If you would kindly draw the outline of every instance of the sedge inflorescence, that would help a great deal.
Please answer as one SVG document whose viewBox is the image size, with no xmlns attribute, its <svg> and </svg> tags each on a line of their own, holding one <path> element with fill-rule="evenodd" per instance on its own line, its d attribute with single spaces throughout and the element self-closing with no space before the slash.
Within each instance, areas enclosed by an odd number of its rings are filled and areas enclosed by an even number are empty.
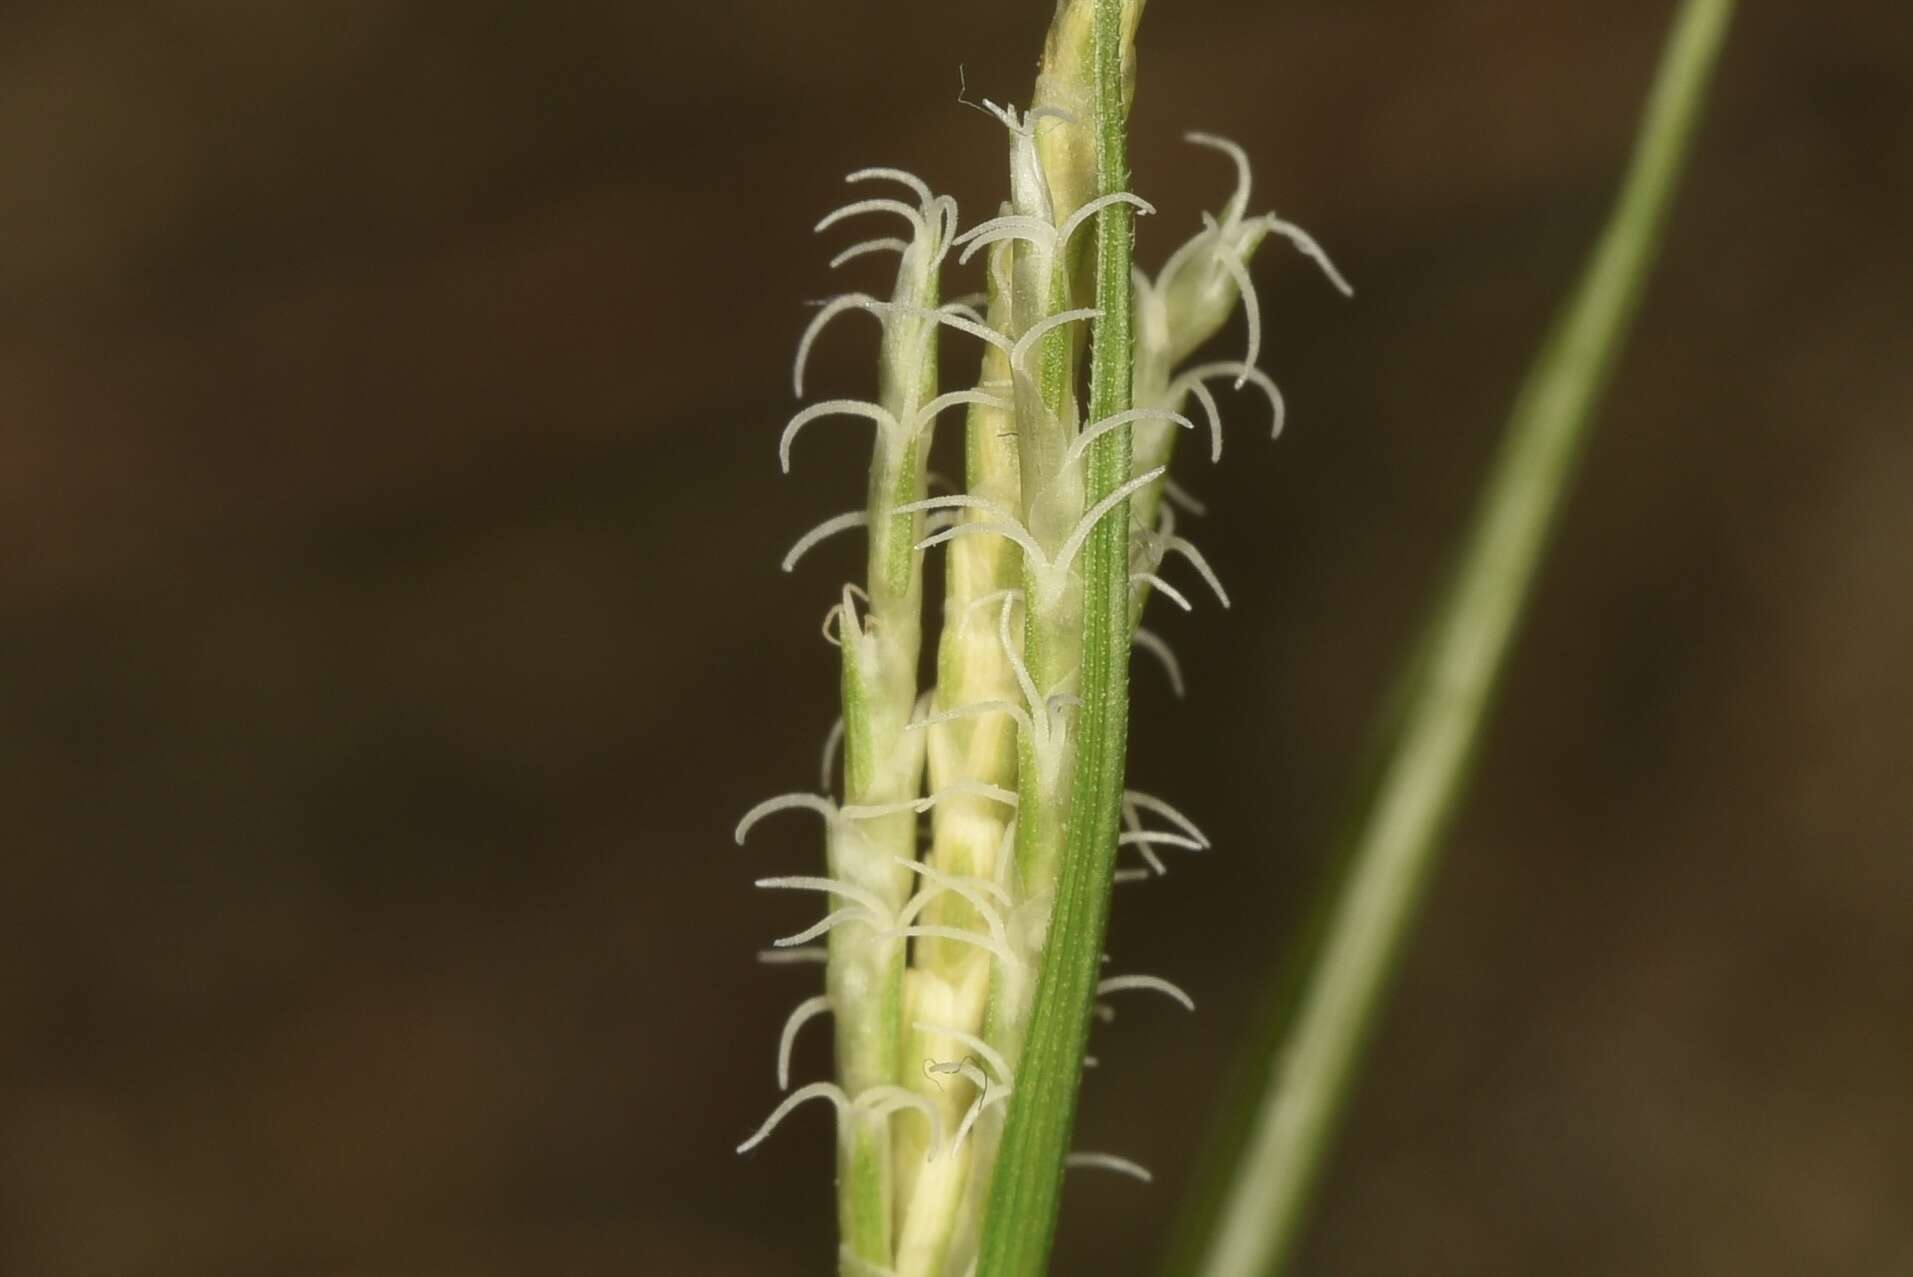
<svg viewBox="0 0 1913 1277">
<path fill-rule="evenodd" d="M 768 958 L 821 961 L 825 987 L 793 1010 L 776 1045 L 776 1081 L 788 1094 L 739 1151 L 750 1151 L 800 1104 L 825 1099 L 836 1109 L 841 1271 L 914 1277 L 961 1277 L 973 1263 L 984 1204 L 1030 1018 L 1069 819 L 1083 619 L 1081 552 L 1098 523 L 1121 505 L 1129 510 L 1129 618 L 1135 646 L 1161 662 L 1179 695 L 1183 677 L 1166 642 L 1137 623 L 1150 596 L 1194 607 L 1172 559 L 1228 606 L 1228 594 L 1176 519 L 1202 507 L 1166 476 L 1179 434 L 1203 436 L 1210 460 L 1221 457 L 1224 419 L 1214 385 L 1260 391 L 1280 433 L 1285 407 L 1274 382 L 1258 368 L 1261 316 L 1248 261 L 1271 234 L 1291 242 L 1346 293 L 1347 285 L 1311 237 L 1273 214 L 1251 215 L 1249 161 L 1237 145 L 1204 133 L 1187 137 L 1234 162 L 1235 190 L 1153 277 L 1133 277 L 1133 408 L 1085 421 L 1080 384 L 1086 324 L 1099 318 L 1088 287 L 1097 213 L 1116 203 L 1148 215 L 1153 206 L 1127 190 L 1097 195 L 1080 3 L 1064 0 L 1047 44 L 1033 104 L 1024 112 L 984 103 L 1008 134 L 1010 193 L 997 214 L 964 231 L 955 201 L 901 168 L 863 168 L 847 177 L 859 197 L 819 221 L 818 232 L 887 219 L 895 233 L 848 244 L 829 266 L 895 254 L 889 296 L 847 291 L 819 307 L 799 341 L 792 383 L 801 400 L 811 350 L 841 316 L 868 314 L 880 329 L 875 397 L 814 402 L 791 417 L 776 445 L 784 470 L 798 463 L 803 432 L 827 417 L 863 418 L 875 433 L 863 506 L 826 519 L 796 541 L 782 563 L 789 572 L 825 537 L 862 530 L 866 552 L 862 580 L 842 583 L 823 624 L 838 651 L 843 713 L 825 744 L 822 791 L 776 796 L 749 811 L 735 830 L 739 843 L 765 818 L 796 809 L 822 818 L 825 872 L 761 878 L 759 887 L 821 897 L 817 921 L 773 943 Z M 1163 850 L 1204 850 L 1209 839 L 1169 802 L 1126 791 L 1118 844 L 1136 856 L 1117 882 L 1163 874 Z M 826 1014 L 834 1027 L 836 1077 L 790 1089 L 790 1058 L 801 1029 Z M 1091 443 L 1120 428 L 1131 432 L 1133 468 L 1126 482 L 1090 501 L 1083 468 Z M 964 411 L 962 490 L 931 494 L 928 457 L 938 421 Z M 925 555 L 946 555 L 933 681 L 922 687 Z M 974 343 L 982 359 L 974 382 L 943 390 L 938 348 L 945 332 Z M 1247 349 L 1241 361 L 1189 362 L 1239 307 L 1246 315 Z M 976 302 L 943 298 L 943 273 L 981 260 L 985 287 Z M 1098 995 L 1142 990 L 1194 1005 L 1169 981 L 1119 973 L 1102 980 Z M 1077 1153 L 1070 1164 L 1148 1175 L 1119 1156 Z"/>
</svg>

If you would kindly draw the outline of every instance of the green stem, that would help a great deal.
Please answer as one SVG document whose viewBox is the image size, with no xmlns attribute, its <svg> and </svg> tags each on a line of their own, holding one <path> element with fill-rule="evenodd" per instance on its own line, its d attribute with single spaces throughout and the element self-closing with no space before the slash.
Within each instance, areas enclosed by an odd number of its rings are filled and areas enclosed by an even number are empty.
<svg viewBox="0 0 1913 1277">
<path fill-rule="evenodd" d="M 1434 613 L 1407 682 L 1379 777 L 1347 851 L 1347 870 L 1315 941 L 1318 956 L 1269 1044 L 1281 1046 L 1260 1064 L 1263 1094 L 1209 1231 L 1197 1226 L 1176 1270 L 1208 1277 L 1261 1277 L 1279 1270 L 1294 1247 L 1309 1197 L 1360 1054 L 1457 799 L 1591 415 L 1637 305 L 1716 55 L 1732 13 L 1732 0 L 1686 0 L 1670 36 L 1621 197 L 1574 295 L 1564 307 L 1520 394 L 1451 587 Z"/>
<path fill-rule="evenodd" d="M 1038 1277 L 1045 1269 L 1054 1229 L 1109 907 L 1127 730 L 1128 582 L 1128 503 L 1120 501 L 1095 527 L 1083 551 L 1083 632 L 1078 749 L 1063 862 L 1027 1040 L 1018 1070 L 985 1221 L 978 1268 L 979 1277 Z M 1117 202 L 1098 213 L 1096 303 L 1101 312 L 1092 355 L 1090 421 L 1128 409 L 1131 396 L 1130 208 Z M 1127 190 L 1126 125 L 1122 70 L 1123 0 L 1098 0 L 1095 25 L 1096 145 L 1100 194 Z M 1120 428 L 1101 437 L 1088 451 L 1086 503 L 1093 506 L 1128 479 L 1131 434 Z"/>
</svg>

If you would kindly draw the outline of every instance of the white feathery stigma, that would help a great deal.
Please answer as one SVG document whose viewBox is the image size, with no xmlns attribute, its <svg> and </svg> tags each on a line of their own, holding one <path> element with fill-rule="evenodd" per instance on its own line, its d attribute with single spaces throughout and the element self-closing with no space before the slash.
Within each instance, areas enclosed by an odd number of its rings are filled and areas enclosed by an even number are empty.
<svg viewBox="0 0 1913 1277">
<path fill-rule="evenodd" d="M 791 1057 L 797 1033 L 809 1020 L 830 1010 L 830 998 L 826 995 L 818 995 L 804 1000 L 795 1008 L 787 1019 L 780 1038 L 777 1061 L 778 1088 L 788 1091 Z"/>
<path fill-rule="evenodd" d="M 798 809 L 815 811 L 823 817 L 827 825 L 833 823 L 839 814 L 838 806 L 825 795 L 804 793 L 789 793 L 764 800 L 749 810 L 735 828 L 734 839 L 741 847 L 754 826 L 767 816 L 786 810 Z"/>
<path fill-rule="evenodd" d="M 1195 1010 L 1194 1000 L 1178 986 L 1163 978 L 1149 975 L 1121 975 L 1102 979 L 1097 986 L 1098 995 L 1131 990 L 1142 990 L 1160 993 L 1177 1002 L 1190 1012 Z"/>
<path fill-rule="evenodd" d="M 1145 1184 L 1153 1182 L 1153 1176 L 1146 1168 L 1131 1160 L 1112 1154 L 1097 1152 L 1072 1152 L 1066 1156 L 1065 1167 L 1071 1169 L 1096 1169 L 1114 1172 L 1136 1179 Z"/>
</svg>

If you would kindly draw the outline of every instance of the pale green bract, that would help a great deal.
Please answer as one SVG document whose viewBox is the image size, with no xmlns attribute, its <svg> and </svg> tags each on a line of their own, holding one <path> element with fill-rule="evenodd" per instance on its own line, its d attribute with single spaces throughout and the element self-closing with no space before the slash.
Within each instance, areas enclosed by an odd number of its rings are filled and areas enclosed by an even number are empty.
<svg viewBox="0 0 1913 1277">
<path fill-rule="evenodd" d="M 1182 678 L 1164 641 L 1134 626 L 1150 593 L 1194 606 L 1166 573 L 1178 558 L 1227 606 L 1227 594 L 1173 515 L 1200 507 L 1165 478 L 1179 432 L 1204 433 L 1208 459 L 1220 459 L 1224 427 L 1212 380 L 1262 392 L 1280 432 L 1284 405 L 1273 381 L 1256 368 L 1262 326 L 1247 262 L 1270 233 L 1289 239 L 1345 293 L 1348 286 L 1311 238 L 1275 215 L 1249 216 L 1249 161 L 1236 145 L 1202 133 L 1188 136 L 1234 161 L 1236 190 L 1153 278 L 1127 274 L 1127 216 L 1154 212 L 1145 200 L 1109 181 L 1096 40 L 1116 35 L 1124 100 L 1132 90 L 1138 0 L 1061 0 L 1029 110 L 985 105 L 1009 134 L 1009 197 L 996 215 L 959 234 L 957 205 L 902 168 L 869 168 L 848 175 L 860 198 L 822 219 L 818 231 L 885 217 L 905 232 L 848 244 L 831 267 L 883 252 L 899 257 L 889 297 L 849 292 L 822 305 L 800 340 L 793 383 L 801 398 L 810 350 L 835 317 L 858 311 L 881 326 L 875 399 L 824 399 L 795 414 L 778 443 L 784 469 L 801 463 L 801 432 L 826 416 L 862 418 L 875 428 L 864 508 L 831 517 L 798 540 L 783 562 L 788 571 L 822 538 L 862 527 L 868 550 L 862 582 L 841 584 L 824 629 L 840 650 L 843 719 L 826 746 L 824 792 L 773 797 L 744 816 L 738 842 L 765 816 L 795 808 L 822 816 L 826 872 L 761 879 L 759 886 L 822 896 L 822 917 L 772 950 L 786 958 L 823 939 L 824 992 L 801 1000 L 778 1041 L 776 1075 L 787 1096 L 738 1151 L 753 1149 L 798 1105 L 821 1098 L 836 1109 L 841 1273 L 960 1277 L 975 1268 L 994 1171 L 1029 1031 L 1065 851 L 1083 714 L 1084 566 L 1098 528 L 1114 515 L 1128 518 L 1128 622 L 1136 645 L 1163 662 L 1178 693 Z M 1208 839 L 1167 801 L 1125 790 L 1117 845 L 1136 854 L 1117 882 L 1164 873 L 1163 849 L 1204 849 Z M 1085 328 L 1119 333 L 1129 374 L 1117 409 L 1087 421 L 1080 395 Z M 835 1028 L 836 1078 L 789 1089 L 790 1054 L 802 1026 L 828 1012 Z M 937 420 L 959 406 L 966 412 L 962 491 L 931 495 L 926 464 Z M 919 688 L 924 554 L 940 547 L 948 557 L 933 687 Z M 973 388 L 940 390 L 937 339 L 947 329 L 981 346 L 981 369 Z M 1094 264 L 1112 241 L 1121 245 L 1128 325 L 1103 324 Z M 1187 365 L 1240 305 L 1247 313 L 1248 347 L 1243 360 Z M 943 299 L 942 272 L 982 259 L 983 308 Z M 1142 989 L 1194 1006 L 1166 979 L 1117 973 L 1100 981 L 1095 996 Z M 1129 443 L 1130 467 L 1096 477 L 1092 463 L 1115 438 Z M 1116 1154 L 1079 1153 L 1070 1164 L 1148 1176 Z M 841 749 L 841 798 L 830 782 Z"/>
</svg>

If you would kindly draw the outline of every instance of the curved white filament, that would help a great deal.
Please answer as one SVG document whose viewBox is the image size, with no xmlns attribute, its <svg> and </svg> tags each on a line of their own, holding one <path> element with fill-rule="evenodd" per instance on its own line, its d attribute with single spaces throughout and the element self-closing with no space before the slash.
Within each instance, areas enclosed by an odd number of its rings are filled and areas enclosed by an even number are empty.
<svg viewBox="0 0 1913 1277">
<path fill-rule="evenodd" d="M 754 884 L 757 888 L 812 891 L 822 892 L 841 897 L 859 906 L 880 919 L 889 918 L 890 910 L 886 902 L 874 892 L 839 878 L 800 875 L 773 877 L 757 880 Z"/>
<path fill-rule="evenodd" d="M 989 936 L 959 928 L 944 926 L 911 925 L 880 932 L 881 937 L 925 937 L 938 938 L 971 945 L 990 953 L 1009 967 L 1022 967 L 1022 962 L 1006 945 Z"/>
<path fill-rule="evenodd" d="M 1195 497 L 1172 478 L 1165 477 L 1163 491 L 1165 502 L 1168 507 L 1179 508 L 1195 516 L 1207 515 L 1207 505 Z"/>
<path fill-rule="evenodd" d="M 840 1086 L 829 1082 L 815 1082 L 798 1089 L 781 1102 L 753 1135 L 737 1147 L 737 1153 L 742 1154 L 755 1147 L 768 1137 L 792 1110 L 812 1099 L 827 1099 L 837 1108 L 840 1114 L 847 1112 L 853 1105 Z"/>
<path fill-rule="evenodd" d="M 918 410 L 913 420 L 911 432 L 913 436 L 943 412 L 954 406 L 965 405 L 983 406 L 1001 411 L 1010 411 L 1013 405 L 1011 400 L 976 389 L 947 392 L 931 400 Z"/>
<path fill-rule="evenodd" d="M 823 946 L 805 946 L 807 947 L 773 948 L 759 951 L 755 956 L 757 962 L 763 965 L 793 965 L 824 964 L 828 962 L 828 949 Z"/>
<path fill-rule="evenodd" d="M 1073 560 L 1098 522 L 1112 510 L 1127 500 L 1130 495 L 1158 479 L 1166 472 L 1166 467 L 1158 466 L 1123 483 L 1088 510 L 1059 550 L 1056 560 L 1045 575 L 1058 579 L 1066 574 Z"/>
<path fill-rule="evenodd" d="M 1164 670 L 1169 682 L 1172 693 L 1177 699 L 1184 699 L 1186 686 L 1180 664 L 1173 651 L 1164 639 L 1152 631 L 1138 627 L 1132 634 L 1132 643 L 1156 658 Z"/>
<path fill-rule="evenodd" d="M 868 526 L 868 515 L 866 511 L 858 510 L 844 513 L 824 520 L 802 536 L 789 550 L 781 563 L 781 569 L 787 573 L 791 572 L 803 555 L 820 542 L 837 533 L 854 528 Z"/>
<path fill-rule="evenodd" d="M 1132 990 L 1142 990 L 1160 993 L 1181 1004 L 1186 1010 L 1195 1011 L 1195 1004 L 1192 998 L 1178 986 L 1160 977 L 1145 975 L 1125 975 L 1106 978 L 1099 982 L 1097 988 L 1097 995 Z"/>
<path fill-rule="evenodd" d="M 828 269 L 834 270 L 855 259 L 870 254 L 884 251 L 907 252 L 910 246 L 909 242 L 897 237 L 881 237 L 859 242 L 837 253 L 828 263 Z"/>
<path fill-rule="evenodd" d="M 1195 823 L 1179 810 L 1161 798 L 1136 790 L 1124 790 L 1123 801 L 1125 805 L 1161 816 L 1175 825 L 1200 843 L 1205 850 L 1213 845 Z"/>
<path fill-rule="evenodd" d="M 1150 572 L 1133 572 L 1128 576 L 1132 586 L 1146 583 L 1184 611 L 1193 612 L 1193 605 L 1186 596 L 1156 573 Z"/>
<path fill-rule="evenodd" d="M 1119 835 L 1118 846 L 1134 846 L 1140 849 L 1156 846 L 1170 846 L 1186 850 L 1196 851 L 1207 850 L 1205 844 L 1187 835 L 1157 830 L 1153 831 L 1138 829 Z"/>
<path fill-rule="evenodd" d="M 1069 241 L 1074 232 L 1103 209 L 1118 203 L 1127 203 L 1135 207 L 1141 215 L 1152 215 L 1157 211 L 1152 204 L 1130 192 L 1119 191 L 1090 200 L 1083 205 L 1063 223 L 1056 236 L 1055 251 L 1059 254 L 1066 250 Z"/>
<path fill-rule="evenodd" d="M 838 813 L 837 805 L 824 795 L 804 793 L 790 793 L 767 799 L 751 808 L 741 819 L 734 832 L 735 843 L 742 846 L 751 829 L 760 821 L 771 814 L 790 809 L 803 809 L 815 811 L 823 817 L 827 825 L 835 819 Z"/>
<path fill-rule="evenodd" d="M 1008 892 L 998 884 L 989 880 L 972 876 L 947 874 L 921 862 L 904 857 L 892 857 L 902 866 L 925 877 L 927 881 L 963 897 L 967 902 L 980 909 L 988 907 L 981 897 L 986 896 L 1007 908 L 1015 904 Z"/>
<path fill-rule="evenodd" d="M 1073 464 L 1096 439 L 1121 426 L 1144 420 L 1157 420 L 1168 421 L 1180 428 L 1193 430 L 1195 426 L 1192 420 L 1180 413 L 1161 408 L 1134 408 L 1105 417 L 1078 435 L 1064 454 L 1063 465 Z"/>
<path fill-rule="evenodd" d="M 1353 297 L 1354 290 L 1314 238 L 1299 227 L 1272 214 L 1264 219 L 1271 231 L 1289 240 L 1297 249 L 1316 263 L 1328 278 L 1334 287 L 1346 297 Z"/>
<path fill-rule="evenodd" d="M 1230 599 L 1210 564 L 1197 548 L 1185 538 L 1180 536 L 1169 536 L 1162 540 L 1163 553 L 1179 553 L 1188 560 L 1215 594 L 1222 607 L 1227 608 L 1231 606 Z"/>
<path fill-rule="evenodd" d="M 832 789 L 835 758 L 845 736 L 845 722 L 840 714 L 827 734 L 823 747 L 820 773 L 821 787 L 827 795 Z"/>
<path fill-rule="evenodd" d="M 791 1058 L 795 1040 L 799 1031 L 809 1020 L 830 1010 L 830 999 L 826 994 L 807 998 L 797 1006 L 786 1020 L 779 1042 L 777 1065 L 778 1086 L 780 1090 L 788 1090 Z"/>
<path fill-rule="evenodd" d="M 1225 206 L 1222 221 L 1229 226 L 1239 222 L 1246 210 L 1251 190 L 1251 173 L 1248 157 L 1243 148 L 1231 140 L 1217 135 L 1199 131 L 1184 133 L 1184 141 L 1219 151 L 1232 159 L 1236 169 L 1236 186 Z"/>
<path fill-rule="evenodd" d="M 1067 1154 L 1065 1166 L 1072 1169 L 1096 1169 L 1116 1172 L 1136 1179 L 1144 1183 L 1153 1183 L 1153 1176 L 1147 1169 L 1134 1161 L 1111 1154 L 1096 1152 L 1079 1152 Z"/>
<path fill-rule="evenodd" d="M 1246 383 L 1255 385 L 1269 400 L 1273 416 L 1272 438 L 1280 436 L 1285 418 L 1285 403 L 1278 387 L 1267 374 L 1249 364 L 1233 361 L 1218 361 L 1186 369 L 1172 382 L 1169 393 L 1172 397 L 1186 390 L 1193 394 L 1203 381 L 1212 377 L 1234 374 L 1237 378 L 1237 386 Z"/>
<path fill-rule="evenodd" d="M 1078 308 L 1059 312 L 1035 323 L 1009 348 L 1010 360 L 1013 369 L 1027 373 L 1024 363 L 1029 350 L 1039 341 L 1053 331 L 1069 323 L 1101 319 L 1102 312 L 1096 308 Z"/>
<path fill-rule="evenodd" d="M 900 428 L 896 418 L 888 409 L 874 402 L 844 398 L 839 398 L 820 402 L 798 412 L 787 424 L 779 440 L 779 459 L 783 472 L 789 474 L 791 445 L 803 427 L 820 418 L 833 415 L 844 415 L 861 417 L 874 422 L 891 437 L 896 436 Z"/>
<path fill-rule="evenodd" d="M 1247 351 L 1243 362 L 1245 367 L 1253 366 L 1258 359 L 1261 336 L 1259 301 L 1252 278 L 1240 257 L 1217 226 L 1212 216 L 1206 213 L 1202 215 L 1206 224 L 1217 237 L 1218 243 L 1215 258 L 1236 284 L 1244 312 L 1248 330 Z M 1246 372 L 1236 381 L 1235 388 L 1239 390 L 1246 380 Z"/>
<path fill-rule="evenodd" d="M 920 207 L 927 208 L 933 204 L 934 198 L 928 185 L 913 173 L 897 167 L 871 166 L 856 170 L 846 175 L 845 182 L 849 184 L 878 180 L 890 180 L 906 186 L 918 197 Z"/>
<path fill-rule="evenodd" d="M 878 197 L 857 201 L 837 209 L 823 217 L 813 228 L 814 233 L 820 233 L 848 218 L 874 212 L 889 212 L 902 216 L 910 222 L 917 237 L 928 242 L 931 236 L 930 228 L 922 210 L 895 199 Z"/>
<path fill-rule="evenodd" d="M 826 301 L 808 323 L 799 341 L 793 365 L 793 389 L 796 396 L 802 398 L 804 374 L 811 350 L 823 329 L 837 316 L 859 308 L 876 315 L 870 307 L 879 304 L 876 298 L 864 293 L 848 293 Z"/>
<path fill-rule="evenodd" d="M 848 820 L 865 820 L 912 811 L 920 814 L 926 812 L 945 799 L 957 796 L 973 796 L 986 798 L 1014 808 L 1018 801 L 1016 793 L 1004 788 L 978 781 L 958 781 L 925 797 L 889 803 L 866 805 L 847 805 L 839 809 L 839 815 Z"/>
<path fill-rule="evenodd" d="M 1017 544 L 1039 569 L 1047 569 L 1047 561 L 1039 545 L 1020 522 L 993 521 L 982 523 L 963 523 L 943 530 L 917 543 L 915 549 L 926 550 L 963 536 L 988 534 L 1002 536 Z"/>
</svg>

